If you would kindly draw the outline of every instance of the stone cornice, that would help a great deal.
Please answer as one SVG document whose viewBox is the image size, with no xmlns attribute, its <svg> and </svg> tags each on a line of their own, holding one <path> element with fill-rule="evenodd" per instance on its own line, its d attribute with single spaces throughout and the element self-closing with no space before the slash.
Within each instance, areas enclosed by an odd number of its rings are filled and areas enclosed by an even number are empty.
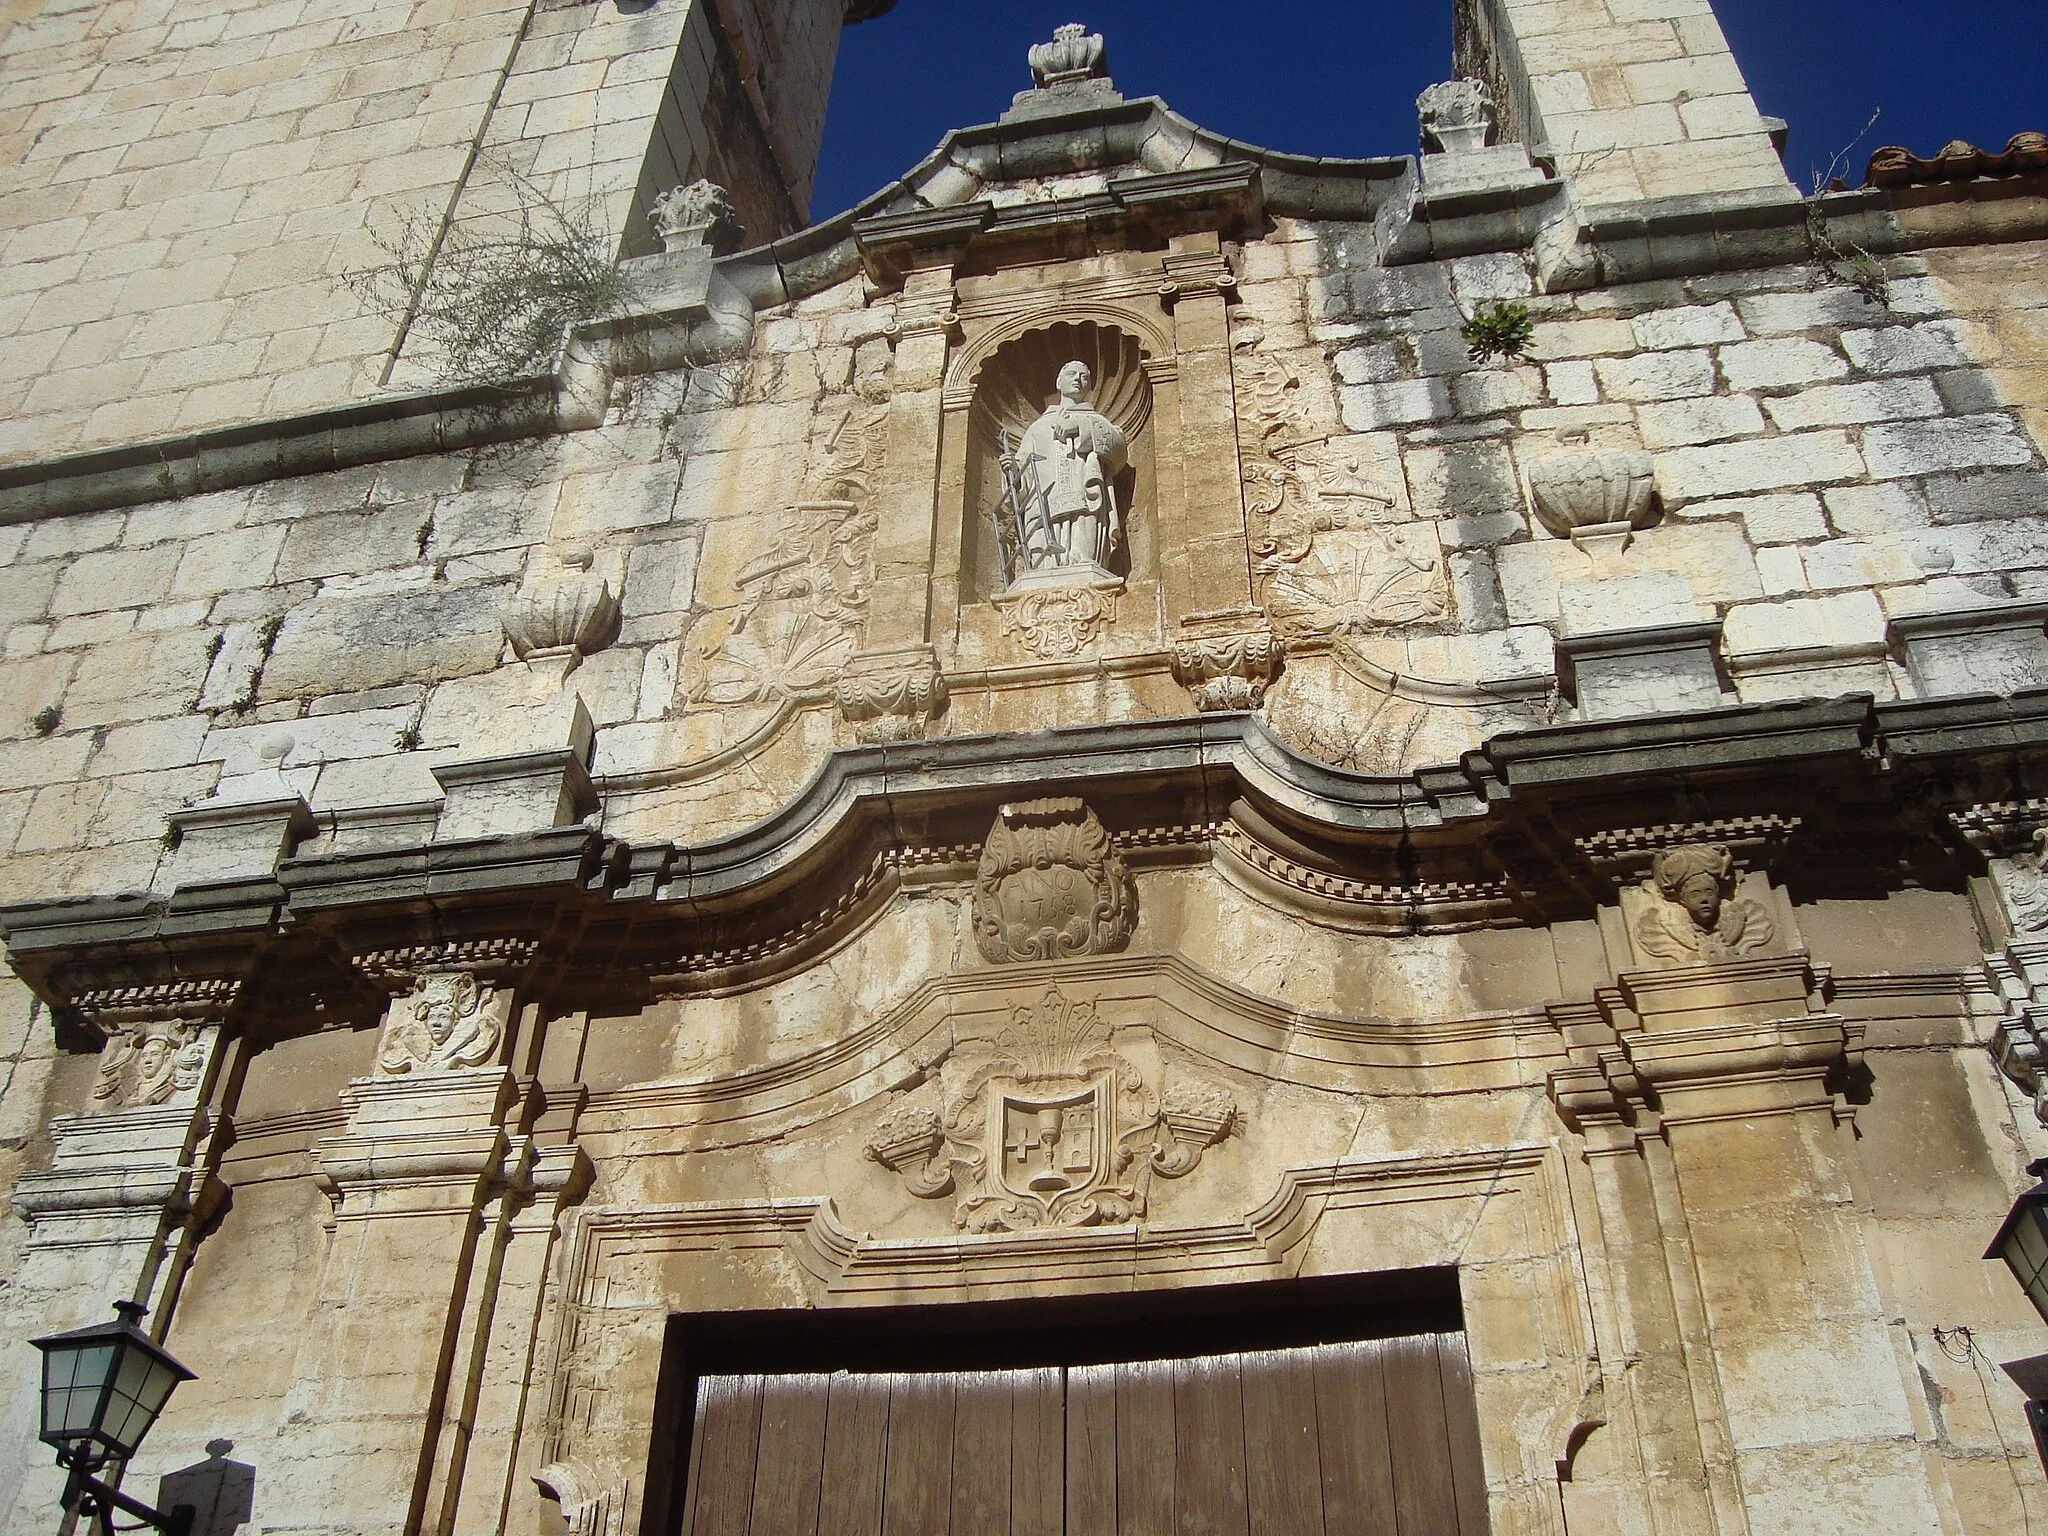
<svg viewBox="0 0 2048 1536">
<path fill-rule="evenodd" d="M 251 977 L 242 1006 L 268 984 L 362 989 L 351 956 L 512 936 L 535 944 L 537 974 L 646 995 L 650 988 L 743 986 L 831 945 L 873 914 L 905 878 L 965 880 L 997 805 L 1047 794 L 1082 795 L 1135 864 L 1226 855 L 1265 894 L 1356 930 L 1393 932 L 1541 922 L 1588 914 L 1614 891 L 1614 872 L 1587 851 L 1596 833 L 1769 814 L 1792 826 L 1778 872 L 1790 882 L 1897 884 L 1904 868 L 1951 880 L 1978 859 L 1948 814 L 1973 803 L 2039 793 L 2048 774 L 2048 691 L 2025 695 L 1873 705 L 1866 695 L 1502 734 L 1456 764 L 1388 778 L 1338 771 L 1294 754 L 1251 715 L 1220 713 L 1016 735 L 955 737 L 839 750 L 797 798 L 754 827 L 695 845 L 629 844 L 584 827 L 282 861 L 275 879 L 180 887 L 168 897 L 125 895 L 0 906 L 0 930 L 15 968 L 66 1018 L 91 990 Z"/>
</svg>

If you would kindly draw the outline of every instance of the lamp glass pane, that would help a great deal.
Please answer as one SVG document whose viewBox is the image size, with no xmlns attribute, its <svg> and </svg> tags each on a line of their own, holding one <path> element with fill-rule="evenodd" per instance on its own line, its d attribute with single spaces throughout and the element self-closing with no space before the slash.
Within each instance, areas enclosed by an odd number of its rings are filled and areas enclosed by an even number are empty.
<svg viewBox="0 0 2048 1536">
<path fill-rule="evenodd" d="M 2031 1205 L 2016 1224 L 2008 1246 L 2017 1250 L 2021 1262 L 2029 1269 L 2038 1269 L 2048 1261 L 2048 1236 L 2044 1236 L 2042 1229 L 2043 1208 Z"/>
<path fill-rule="evenodd" d="M 149 1430 L 175 1378 L 146 1350 L 131 1344 L 123 1351 L 102 1426 L 104 1441 L 123 1455 L 131 1452 Z"/>
<path fill-rule="evenodd" d="M 74 1437 L 88 1433 L 116 1351 L 115 1341 L 109 1340 L 75 1348 L 50 1350 L 45 1352 L 44 1434 Z"/>
</svg>

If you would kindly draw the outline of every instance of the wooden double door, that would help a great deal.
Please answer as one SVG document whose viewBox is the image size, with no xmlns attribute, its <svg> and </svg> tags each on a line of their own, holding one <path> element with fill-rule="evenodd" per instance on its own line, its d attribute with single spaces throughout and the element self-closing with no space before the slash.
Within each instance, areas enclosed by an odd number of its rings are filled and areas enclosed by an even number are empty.
<svg viewBox="0 0 2048 1536">
<path fill-rule="evenodd" d="M 1444 1334 L 1124 1363 L 991 1370 L 703 1376 L 699 1382 L 682 1523 L 683 1536 L 1392 1536 L 1484 1536 L 1487 1527 L 1476 1415 L 1464 1335 Z"/>
</svg>

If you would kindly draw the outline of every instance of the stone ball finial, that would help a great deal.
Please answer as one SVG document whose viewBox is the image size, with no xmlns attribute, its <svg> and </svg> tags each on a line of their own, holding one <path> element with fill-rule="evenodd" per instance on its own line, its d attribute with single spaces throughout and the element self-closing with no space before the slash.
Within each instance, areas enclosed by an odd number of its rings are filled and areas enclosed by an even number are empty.
<svg viewBox="0 0 2048 1536">
<path fill-rule="evenodd" d="M 709 246 L 714 254 L 725 254 L 736 248 L 745 233 L 726 189 L 706 178 L 661 194 L 649 208 L 649 223 L 669 254 Z"/>
<path fill-rule="evenodd" d="M 1083 23 L 1070 23 L 1057 27 L 1052 41 L 1034 44 L 1028 51 L 1028 60 L 1035 85 L 1041 89 L 1108 77 L 1105 39 L 1100 33 L 1090 34 Z"/>
<path fill-rule="evenodd" d="M 1423 149 L 1433 153 L 1465 153 L 1485 148 L 1498 129 L 1498 108 L 1490 89 L 1479 80 L 1464 78 L 1428 86 L 1417 99 Z"/>
</svg>

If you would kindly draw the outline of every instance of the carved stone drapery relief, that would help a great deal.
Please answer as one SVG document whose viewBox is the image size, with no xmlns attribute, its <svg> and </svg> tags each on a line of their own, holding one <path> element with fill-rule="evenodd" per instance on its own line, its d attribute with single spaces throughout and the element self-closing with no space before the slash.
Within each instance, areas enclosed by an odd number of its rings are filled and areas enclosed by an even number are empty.
<svg viewBox="0 0 2048 1536">
<path fill-rule="evenodd" d="M 972 923 L 977 944 L 984 958 L 996 963 L 1047 960 L 1115 952 L 1128 944 L 1136 919 L 1136 890 L 1126 865 L 1094 813 L 1078 798 L 1056 798 L 1006 805 L 1000 809 L 981 853 L 972 902 Z"/>
<path fill-rule="evenodd" d="M 837 699 L 842 716 L 854 726 L 858 741 L 877 744 L 921 739 L 930 720 L 945 709 L 947 686 L 931 645 L 917 645 L 859 653 L 850 659 L 837 684 Z"/>
<path fill-rule="evenodd" d="M 1724 845 L 1702 843 L 1657 852 L 1642 888 L 1649 899 L 1635 926 L 1636 943 L 1645 955 L 1670 964 L 1724 963 L 1760 951 L 1775 939 L 1775 926 L 1757 902 L 1735 896 L 1735 864 L 1732 852 Z"/>
<path fill-rule="evenodd" d="M 503 1033 L 503 1005 L 494 988 L 485 987 L 467 970 L 439 970 L 420 973 L 414 992 L 391 1003 L 376 1060 L 384 1074 L 430 1073 L 484 1065 L 495 1055 Z"/>
<path fill-rule="evenodd" d="M 895 1098 L 867 1145 L 868 1156 L 897 1172 L 920 1199 L 956 1195 L 955 1224 L 974 1233 L 1129 1222 L 1144 1213 L 1147 1175 L 1178 1178 L 1194 1170 L 1206 1149 L 1227 1135 L 1237 1115 L 1234 1101 L 1222 1086 L 1191 1076 L 1167 1075 L 1150 1028 L 1112 1028 L 1089 1002 L 1070 1000 L 1054 984 L 1035 1004 L 1013 1004 L 1009 1024 L 992 1040 L 957 1040 L 919 1086 Z"/>
</svg>

